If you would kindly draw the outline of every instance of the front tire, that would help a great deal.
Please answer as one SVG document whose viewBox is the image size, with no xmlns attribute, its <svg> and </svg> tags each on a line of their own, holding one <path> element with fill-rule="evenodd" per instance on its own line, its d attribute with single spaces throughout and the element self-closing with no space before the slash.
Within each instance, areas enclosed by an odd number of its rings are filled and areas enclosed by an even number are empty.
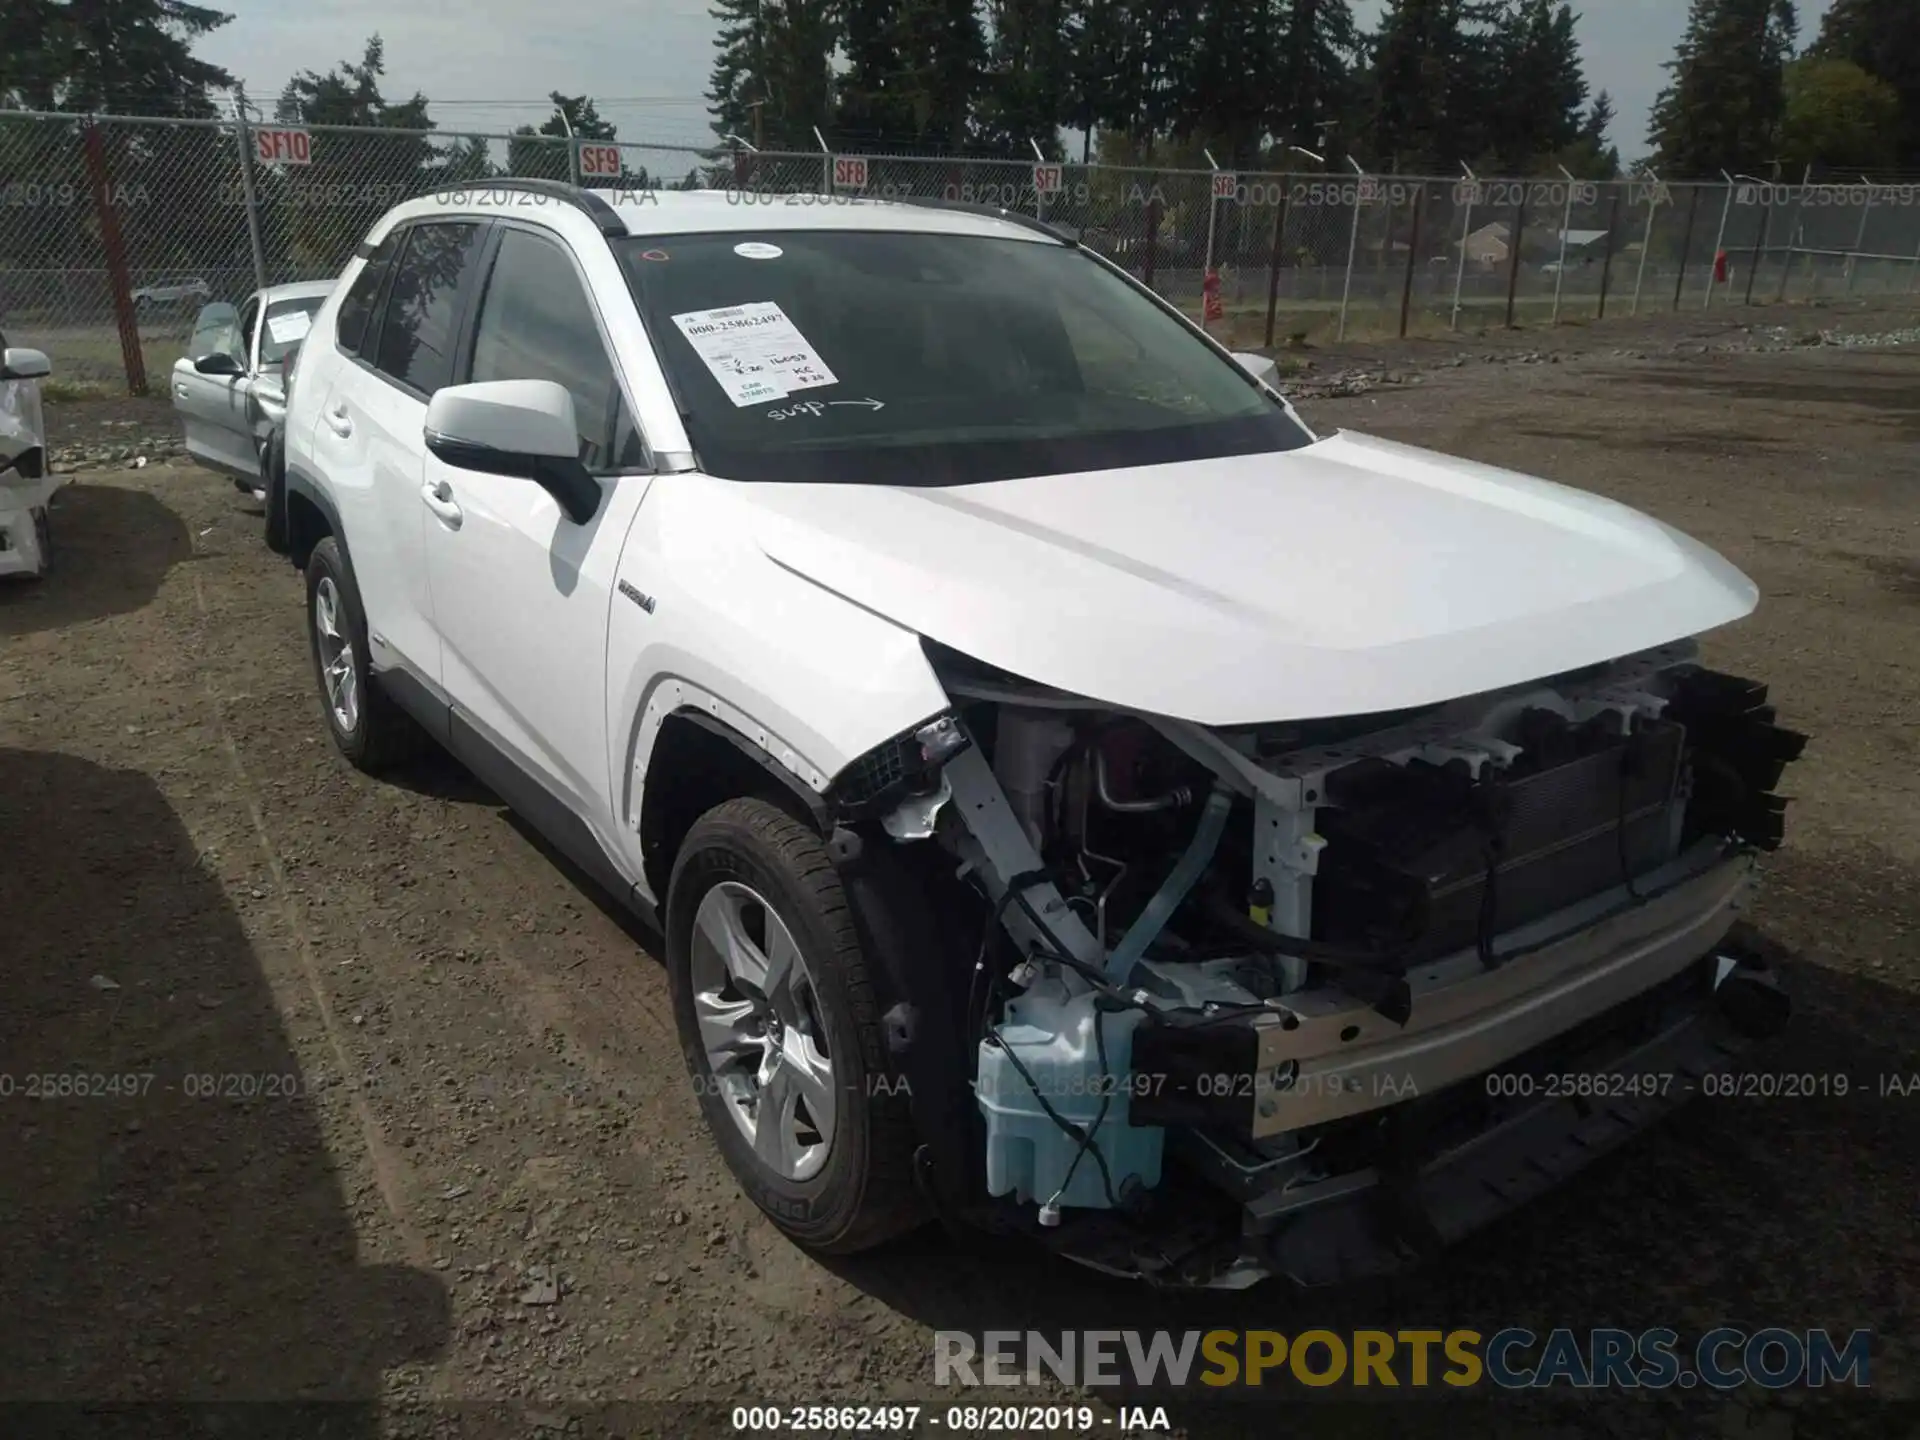
<svg viewBox="0 0 1920 1440">
<path fill-rule="evenodd" d="M 368 667 L 369 649 L 364 615 L 354 579 L 334 536 L 328 535 L 315 545 L 307 567 L 307 615 L 311 654 L 325 721 L 337 748 L 355 767 L 369 774 L 380 774 L 417 753 L 424 733 L 376 684 Z"/>
<path fill-rule="evenodd" d="M 820 1252 L 842 1254 L 868 1249 L 918 1225 L 926 1216 L 913 1177 L 914 1132 L 908 1095 L 888 1082 L 884 1034 L 867 962 L 840 878 L 817 834 L 785 811 L 765 800 L 744 798 L 720 804 L 695 823 L 679 851 L 667 894 L 667 967 L 684 1058 L 710 1131 L 743 1192 L 786 1234 Z"/>
</svg>

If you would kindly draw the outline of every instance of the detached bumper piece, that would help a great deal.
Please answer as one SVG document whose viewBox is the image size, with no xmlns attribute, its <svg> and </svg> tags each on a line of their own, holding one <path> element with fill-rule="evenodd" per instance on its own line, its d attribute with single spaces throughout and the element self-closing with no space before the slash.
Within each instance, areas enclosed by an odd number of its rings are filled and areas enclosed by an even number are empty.
<svg viewBox="0 0 1920 1440">
<path fill-rule="evenodd" d="M 1687 810 L 1685 842 L 1701 835 L 1730 835 L 1757 849 L 1773 851 L 1781 844 L 1786 800 L 1773 792 L 1787 765 L 1800 757 L 1808 740 L 1804 734 L 1779 726 L 1764 683 L 1698 668 L 1682 674 L 1665 717 L 1686 727 L 1693 762 L 1694 794 Z"/>
<path fill-rule="evenodd" d="M 1754 1043 L 1776 1033 L 1788 1017 L 1786 996 L 1759 961 L 1721 949 L 1654 991 L 1475 1080 L 1326 1133 L 1320 1139 L 1318 1178 L 1296 1173 L 1245 1199 L 1245 1240 L 1240 1266 L 1284 1274 L 1302 1287 L 1344 1283 L 1402 1271 L 1535 1199 L 1675 1110 Z M 1230 1153 L 1202 1140 L 1188 1157 L 1217 1180 L 1246 1173 Z"/>
</svg>

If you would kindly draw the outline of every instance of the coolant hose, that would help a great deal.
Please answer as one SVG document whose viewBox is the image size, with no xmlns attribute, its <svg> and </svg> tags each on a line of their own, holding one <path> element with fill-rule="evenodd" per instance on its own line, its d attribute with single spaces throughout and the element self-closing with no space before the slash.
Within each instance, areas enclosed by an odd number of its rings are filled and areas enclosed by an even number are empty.
<svg viewBox="0 0 1920 1440">
<path fill-rule="evenodd" d="M 1107 975 L 1122 984 L 1212 861 L 1232 805 L 1232 796 L 1225 786 L 1216 782 L 1187 848 L 1162 885 L 1124 935 L 1107 962 Z"/>
</svg>

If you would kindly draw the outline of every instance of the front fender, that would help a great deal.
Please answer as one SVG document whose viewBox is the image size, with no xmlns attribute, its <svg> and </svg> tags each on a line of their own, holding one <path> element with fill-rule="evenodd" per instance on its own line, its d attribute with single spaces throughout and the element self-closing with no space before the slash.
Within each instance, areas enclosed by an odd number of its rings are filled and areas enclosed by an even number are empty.
<svg viewBox="0 0 1920 1440">
<path fill-rule="evenodd" d="M 823 793 L 838 771 L 870 749 L 945 710 L 949 701 L 915 633 L 848 602 L 771 561 L 756 546 L 744 507 L 727 482 L 691 473 L 658 476 L 639 513 L 622 556 L 609 624 L 608 727 L 617 814 L 636 874 L 642 869 L 637 828 L 641 794 L 661 724 L 678 709 L 699 709 L 738 732 L 815 794 Z"/>
</svg>

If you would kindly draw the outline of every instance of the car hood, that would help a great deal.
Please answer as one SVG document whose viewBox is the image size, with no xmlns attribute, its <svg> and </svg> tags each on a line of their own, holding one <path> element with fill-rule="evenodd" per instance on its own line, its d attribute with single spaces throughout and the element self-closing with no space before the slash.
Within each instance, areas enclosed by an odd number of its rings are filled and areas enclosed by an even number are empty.
<svg viewBox="0 0 1920 1440">
<path fill-rule="evenodd" d="M 1362 714 L 1418 706 L 1545 677 L 1699 633 L 1747 615 L 1758 601 L 1754 584 L 1713 551 L 1643 514 L 1580 490 L 1404 445 L 1342 433 L 1291 452 L 948 487 L 748 484 L 757 542 L 772 561 L 919 634 L 1013 674 L 1114 705 L 1219 725 Z"/>
</svg>

